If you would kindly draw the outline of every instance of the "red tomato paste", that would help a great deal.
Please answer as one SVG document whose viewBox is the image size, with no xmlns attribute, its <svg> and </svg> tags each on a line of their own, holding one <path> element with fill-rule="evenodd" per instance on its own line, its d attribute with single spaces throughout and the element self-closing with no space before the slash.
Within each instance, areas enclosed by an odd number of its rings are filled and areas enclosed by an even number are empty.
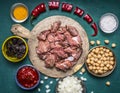
<svg viewBox="0 0 120 93">
<path fill-rule="evenodd" d="M 33 68 L 29 66 L 26 66 L 22 68 L 18 71 L 17 75 L 17 79 L 19 83 L 23 86 L 27 88 L 30 88 L 37 84 L 38 80 L 39 80 L 39 76 L 36 70 Z"/>
</svg>

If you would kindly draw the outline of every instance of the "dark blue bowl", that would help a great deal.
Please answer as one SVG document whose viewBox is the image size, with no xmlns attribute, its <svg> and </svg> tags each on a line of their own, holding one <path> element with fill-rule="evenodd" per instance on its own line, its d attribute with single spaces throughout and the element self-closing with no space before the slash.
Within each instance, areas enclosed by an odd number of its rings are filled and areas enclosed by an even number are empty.
<svg viewBox="0 0 120 93">
<path fill-rule="evenodd" d="M 23 65 L 18 68 L 16 72 L 15 79 L 16 82 L 19 87 L 25 90 L 32 90 L 38 86 L 40 82 L 40 75 L 39 71 L 32 66 L 33 65 L 25 64 L 27 65 Z M 34 71 L 35 69 L 38 75 L 38 79 L 36 84 L 29 88 L 25 87 L 19 83 L 19 82 L 17 78 L 18 71 L 22 68 L 25 67 L 30 67 L 34 69 Z"/>
</svg>

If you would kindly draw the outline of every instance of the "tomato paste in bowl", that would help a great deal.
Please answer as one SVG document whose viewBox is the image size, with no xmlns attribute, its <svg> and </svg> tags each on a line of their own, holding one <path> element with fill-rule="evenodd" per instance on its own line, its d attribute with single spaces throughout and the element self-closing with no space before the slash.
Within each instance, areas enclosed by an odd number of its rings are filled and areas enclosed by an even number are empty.
<svg viewBox="0 0 120 93">
<path fill-rule="evenodd" d="M 38 86 L 38 85 L 40 81 L 40 73 L 31 65 L 24 65 L 18 68 L 18 69 L 15 77 L 17 85 L 23 89 L 27 90 L 31 90 Z"/>
</svg>

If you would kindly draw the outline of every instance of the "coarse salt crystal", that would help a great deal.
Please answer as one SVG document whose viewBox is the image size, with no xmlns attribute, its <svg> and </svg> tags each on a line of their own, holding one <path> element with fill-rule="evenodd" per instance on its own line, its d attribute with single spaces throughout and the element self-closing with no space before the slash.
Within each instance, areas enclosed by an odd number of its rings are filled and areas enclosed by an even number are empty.
<svg viewBox="0 0 120 93">
<path fill-rule="evenodd" d="M 42 91 L 40 90 L 42 89 L 38 88 L 38 92 Z"/>
<path fill-rule="evenodd" d="M 42 84 L 45 82 L 42 80 L 39 82 Z"/>
<path fill-rule="evenodd" d="M 91 91 L 91 93 L 94 93 L 94 91 Z"/>
<path fill-rule="evenodd" d="M 83 75 L 83 73 L 81 71 L 79 74 Z"/>
<path fill-rule="evenodd" d="M 46 77 L 45 75 L 44 79 L 48 79 L 47 75 Z"/>
<path fill-rule="evenodd" d="M 60 80 L 58 79 L 57 77 L 56 81 Z"/>
<path fill-rule="evenodd" d="M 49 87 L 49 85 L 44 86 L 48 89 Z"/>
<path fill-rule="evenodd" d="M 53 81 L 50 81 L 50 84 L 53 84 Z"/>
<path fill-rule="evenodd" d="M 81 80 L 86 81 L 87 81 L 87 78 L 81 77 L 80 76 Z"/>
<path fill-rule="evenodd" d="M 47 88 L 46 93 L 48 93 L 52 90 L 50 89 L 48 89 Z"/>
</svg>

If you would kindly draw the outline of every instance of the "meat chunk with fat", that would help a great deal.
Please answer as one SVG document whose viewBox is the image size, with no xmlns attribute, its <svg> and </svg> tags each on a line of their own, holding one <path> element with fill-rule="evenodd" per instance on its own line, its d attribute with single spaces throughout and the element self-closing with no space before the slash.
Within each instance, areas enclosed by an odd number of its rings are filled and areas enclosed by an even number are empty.
<svg viewBox="0 0 120 93">
<path fill-rule="evenodd" d="M 71 47 L 68 47 L 64 49 L 65 52 L 69 54 L 73 54 L 76 53 L 76 49 L 72 49 Z"/>
<path fill-rule="evenodd" d="M 78 32 L 76 28 L 72 26 L 67 26 L 68 31 L 69 31 L 72 36 L 77 36 L 78 34 Z"/>
<path fill-rule="evenodd" d="M 47 36 L 50 32 L 50 30 L 47 30 L 43 31 L 37 36 L 38 40 L 46 40 Z"/>
<path fill-rule="evenodd" d="M 54 67 L 55 63 L 57 60 L 56 55 L 54 54 L 51 54 L 47 55 L 47 56 L 45 60 L 45 66 L 49 68 L 50 68 Z"/>
<path fill-rule="evenodd" d="M 76 53 L 73 53 L 72 56 L 74 57 L 74 61 L 78 61 L 78 60 L 80 57 L 83 51 L 81 47 L 79 51 L 76 51 Z"/>
<path fill-rule="evenodd" d="M 51 34 L 48 34 L 47 40 L 50 42 L 54 42 L 55 40 L 55 34 L 53 33 L 49 33 Z"/>
<path fill-rule="evenodd" d="M 80 36 L 79 35 L 75 37 L 72 37 L 73 40 L 77 42 L 75 43 L 78 43 L 81 47 L 82 45 L 82 41 Z"/>
<path fill-rule="evenodd" d="M 63 41 L 59 43 L 63 46 L 65 47 L 63 48 L 69 47 L 69 44 L 67 40 L 66 39 Z"/>
<path fill-rule="evenodd" d="M 53 53 L 57 55 L 58 57 L 63 59 L 64 58 L 68 57 L 67 53 L 65 53 L 64 49 L 61 47 L 58 47 L 54 48 L 52 51 L 51 49 L 51 53 Z"/>
<path fill-rule="evenodd" d="M 48 52 L 50 49 L 50 45 L 48 41 L 41 41 L 41 39 L 38 43 L 38 45 L 37 50 L 36 50 L 38 54 L 42 54 Z"/>
<path fill-rule="evenodd" d="M 61 34 L 56 32 L 55 41 L 64 41 L 65 39 L 65 38 L 64 34 Z"/>
<path fill-rule="evenodd" d="M 56 68 L 63 71 L 67 71 L 69 69 L 73 66 L 73 63 L 71 61 L 67 60 L 63 60 L 63 61 L 56 63 L 55 66 Z"/>
<path fill-rule="evenodd" d="M 58 42 L 54 42 L 50 43 L 50 45 L 51 49 L 58 48 L 62 47 L 60 43 Z"/>
<path fill-rule="evenodd" d="M 56 32 L 59 28 L 61 24 L 61 21 L 57 21 L 52 24 L 54 25 L 51 25 L 51 32 Z"/>
<path fill-rule="evenodd" d="M 72 37 L 69 32 L 65 32 L 67 33 L 64 33 L 69 44 L 69 45 L 74 46 L 75 46 L 79 47 L 79 45 L 76 41 L 72 39 Z"/>
<path fill-rule="evenodd" d="M 47 56 L 46 53 L 44 54 L 39 54 L 38 56 L 41 60 L 45 60 Z"/>
<path fill-rule="evenodd" d="M 67 30 L 67 26 L 63 27 L 62 25 L 58 30 L 57 32 L 61 34 L 65 33 Z"/>
</svg>

